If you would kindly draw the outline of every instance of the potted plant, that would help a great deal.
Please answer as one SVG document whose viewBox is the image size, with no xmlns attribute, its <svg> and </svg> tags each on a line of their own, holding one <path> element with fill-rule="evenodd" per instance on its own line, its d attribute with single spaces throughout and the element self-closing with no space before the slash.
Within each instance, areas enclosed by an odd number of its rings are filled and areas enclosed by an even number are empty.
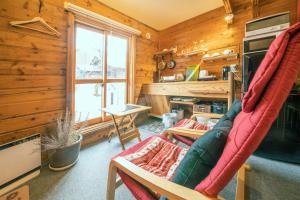
<svg viewBox="0 0 300 200">
<path fill-rule="evenodd" d="M 75 121 L 68 110 L 67 110 L 65 114 L 64 118 L 60 117 L 56 120 L 56 130 L 53 134 L 49 134 L 43 135 L 41 139 L 41 143 L 42 149 L 48 153 L 49 164 L 49 168 L 55 171 L 59 171 L 67 169 L 73 166 L 77 162 L 80 150 L 81 143 L 82 139 L 82 135 L 81 134 L 84 126 L 77 128 L 75 125 Z"/>
</svg>

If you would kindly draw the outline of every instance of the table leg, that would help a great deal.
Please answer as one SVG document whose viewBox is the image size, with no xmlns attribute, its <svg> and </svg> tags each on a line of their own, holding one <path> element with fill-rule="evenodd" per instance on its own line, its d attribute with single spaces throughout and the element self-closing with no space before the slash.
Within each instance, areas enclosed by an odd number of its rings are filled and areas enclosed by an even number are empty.
<svg viewBox="0 0 300 200">
<path fill-rule="evenodd" d="M 140 131 L 139 133 L 138 127 L 137 129 L 134 122 L 136 118 L 138 115 L 138 113 L 136 113 L 132 118 L 132 115 L 129 115 L 130 119 L 130 121 L 129 125 L 133 127 L 134 128 L 137 135 L 139 141 L 141 142 Z"/>
<path fill-rule="evenodd" d="M 121 136 L 118 125 L 114 116 L 113 114 L 112 116 L 113 120 L 116 132 L 117 132 L 119 140 L 121 144 L 123 150 L 125 150 L 125 147 L 121 139 Z M 121 121 L 123 121 L 122 118 Z"/>
<path fill-rule="evenodd" d="M 113 134 L 115 134 L 117 132 L 115 128 L 114 130 L 110 130 L 108 136 L 108 142 L 110 142 L 112 138 Z M 118 128 L 122 127 L 123 122 L 126 117 L 127 116 L 123 116 L 120 121 L 118 125 L 117 123 L 118 127 Z"/>
</svg>

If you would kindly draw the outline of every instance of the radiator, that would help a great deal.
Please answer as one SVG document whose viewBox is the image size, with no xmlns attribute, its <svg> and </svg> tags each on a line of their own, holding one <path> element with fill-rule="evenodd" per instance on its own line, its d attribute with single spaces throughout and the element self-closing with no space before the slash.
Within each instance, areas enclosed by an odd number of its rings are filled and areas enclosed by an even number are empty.
<svg viewBox="0 0 300 200">
<path fill-rule="evenodd" d="M 38 134 L 32 136 L 9 143 L 0 146 L 0 196 L 6 193 L 31 179 L 36 176 L 40 174 L 41 160 L 40 135 Z"/>
</svg>

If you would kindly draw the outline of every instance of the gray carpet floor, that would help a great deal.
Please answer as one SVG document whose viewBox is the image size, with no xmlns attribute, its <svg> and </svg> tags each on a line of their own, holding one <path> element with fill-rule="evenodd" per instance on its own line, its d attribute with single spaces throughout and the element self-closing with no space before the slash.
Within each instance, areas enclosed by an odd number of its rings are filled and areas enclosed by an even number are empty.
<svg viewBox="0 0 300 200">
<path fill-rule="evenodd" d="M 46 167 L 42 168 L 40 176 L 29 182 L 30 190 L 30 199 L 35 200 L 104 200 L 106 196 L 106 186 L 109 162 L 113 156 L 121 152 L 122 150 L 117 137 L 114 137 L 110 143 L 106 140 L 100 141 L 99 143 L 91 145 L 82 149 L 80 153 L 79 161 L 71 169 L 60 172 L 55 172 L 51 171 Z M 131 194 L 123 184 L 116 190 L 116 200 L 128 200 L 133 199 Z M 141 128 L 141 137 L 144 139 L 154 134 L 146 130 L 146 128 Z M 136 139 L 125 145 L 129 147 L 139 142 Z"/>
<path fill-rule="evenodd" d="M 118 138 L 114 137 L 110 144 L 105 139 L 96 144 L 91 145 L 81 150 L 78 163 L 70 169 L 62 172 L 55 172 L 51 171 L 46 167 L 42 168 L 41 175 L 29 182 L 30 190 L 30 200 L 101 200 L 106 198 L 106 186 L 109 162 L 113 156 L 122 151 Z M 269 160 L 255 156 L 251 156 L 247 162 L 251 165 L 252 170 L 248 172 L 246 181 L 247 187 L 247 199 L 252 200 L 295 200 L 300 199 L 300 165 L 296 165 L 292 164 Z M 228 200 L 233 200 L 235 191 L 236 179 L 234 178 L 220 194 Z M 130 200 L 134 198 L 125 186 L 121 185 L 116 192 L 116 200 Z M 154 134 L 152 128 L 153 123 L 157 124 L 157 120 L 152 123 L 149 122 L 140 127 L 141 137 L 144 139 Z M 125 146 L 130 147 L 138 142 L 136 138 Z"/>
</svg>

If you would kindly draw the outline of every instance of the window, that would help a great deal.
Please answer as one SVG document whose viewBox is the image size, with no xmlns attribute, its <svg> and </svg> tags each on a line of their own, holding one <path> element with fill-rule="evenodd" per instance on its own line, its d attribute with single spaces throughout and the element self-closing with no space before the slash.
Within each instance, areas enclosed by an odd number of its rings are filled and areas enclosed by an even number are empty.
<svg viewBox="0 0 300 200">
<path fill-rule="evenodd" d="M 128 73 L 129 37 L 116 33 L 112 33 L 108 31 L 102 30 L 77 23 L 75 27 L 75 50 L 74 89 L 75 94 L 73 100 L 74 109 L 76 120 L 82 121 L 87 119 L 92 123 L 100 122 L 108 118 L 107 116 L 103 116 L 102 109 L 103 107 L 123 105 L 127 102 L 128 98 L 127 81 Z"/>
</svg>

